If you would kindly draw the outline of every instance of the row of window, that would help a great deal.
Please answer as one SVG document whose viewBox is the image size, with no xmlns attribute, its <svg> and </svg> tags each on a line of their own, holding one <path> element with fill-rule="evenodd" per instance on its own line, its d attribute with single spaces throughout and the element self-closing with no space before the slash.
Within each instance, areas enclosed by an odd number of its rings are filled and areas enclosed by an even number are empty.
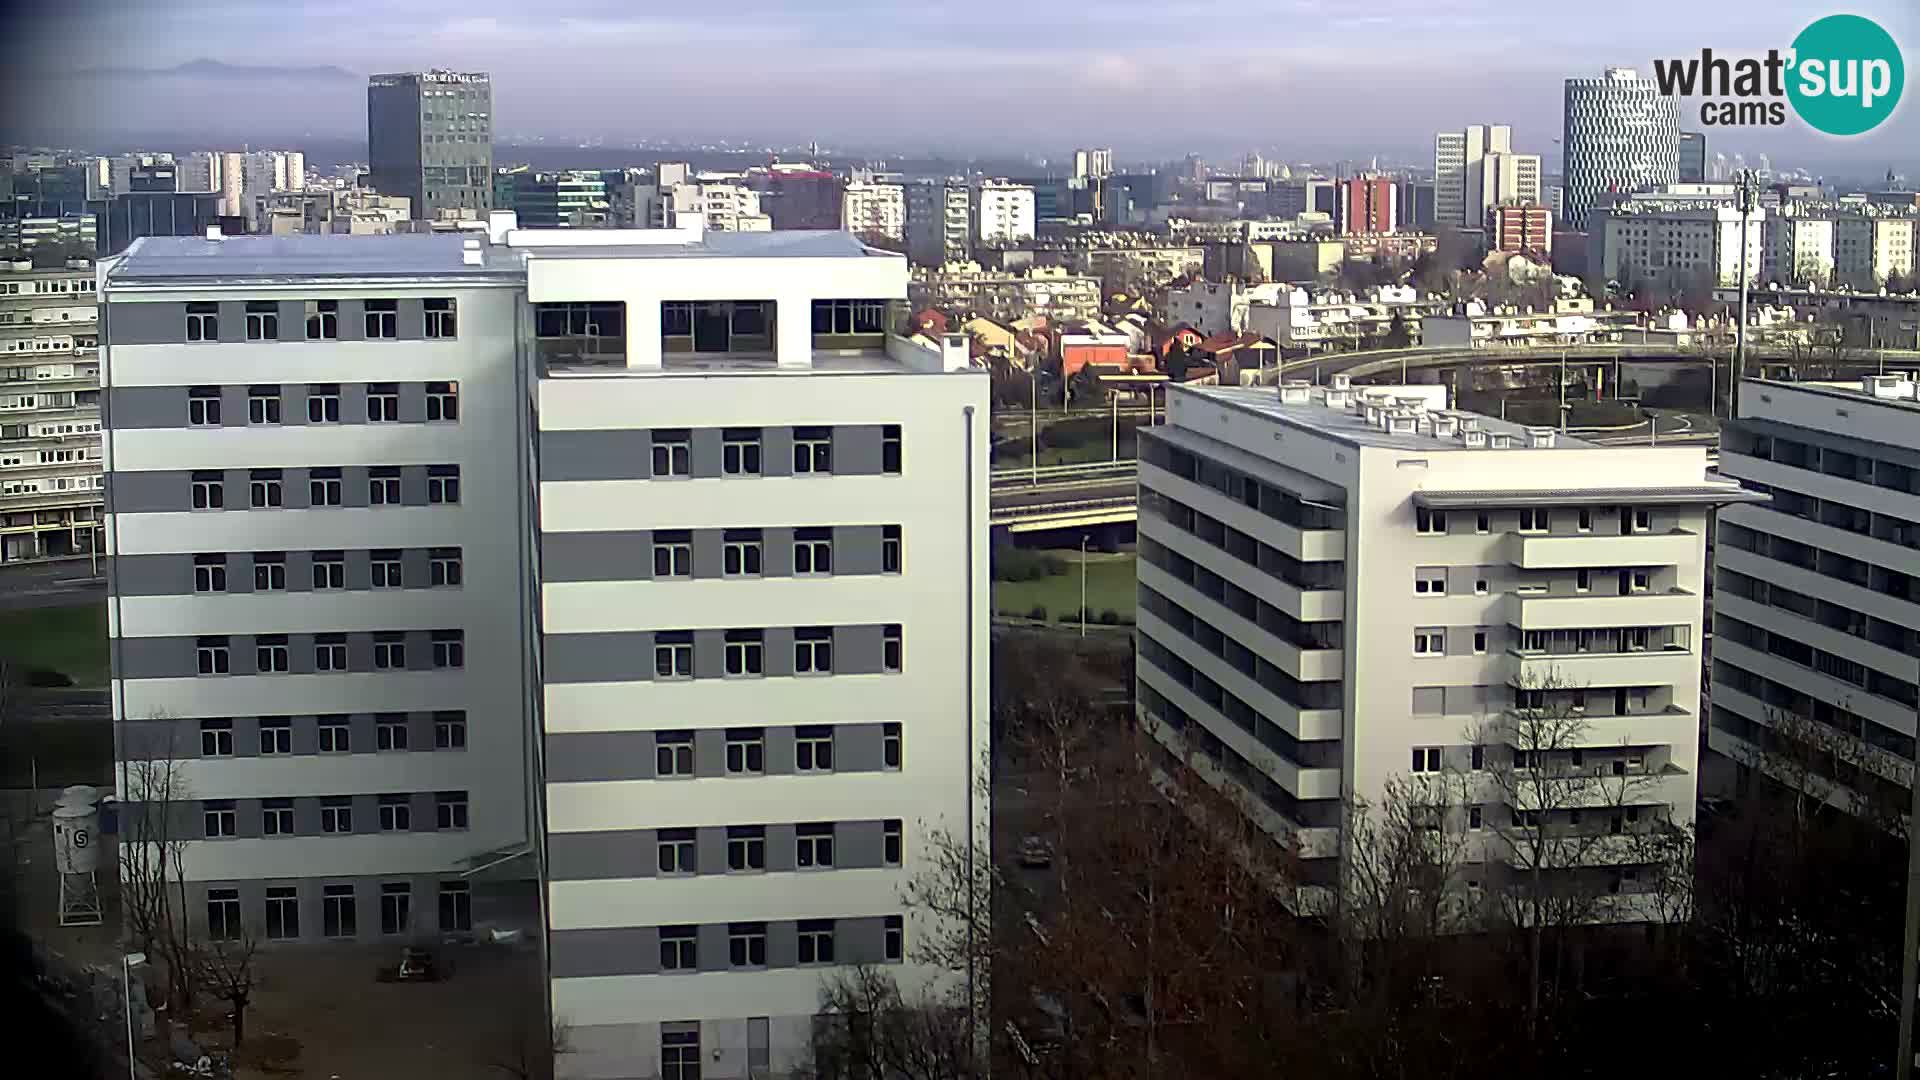
<svg viewBox="0 0 1920 1080">
<path fill-rule="evenodd" d="M 1414 573 L 1414 594 L 1420 596 L 1447 596 L 1448 567 L 1416 567 Z M 1651 588 L 1652 574 L 1648 569 L 1617 570 L 1618 596 L 1649 592 Z M 1604 574 L 1609 571 L 1580 568 L 1573 572 L 1574 593 L 1586 593 L 1592 591 L 1595 574 Z M 1549 590 L 1549 585 L 1537 579 L 1530 581 L 1521 581 L 1514 584 L 1513 591 L 1519 595 L 1545 595 Z M 1490 593 L 1490 579 L 1478 576 L 1473 582 L 1473 594 L 1484 596 Z M 1564 584 L 1565 577 L 1557 579 Z"/>
<path fill-rule="evenodd" d="M 469 828 L 469 801 L 467 791 L 443 791 L 434 795 L 434 821 L 428 828 L 435 831 L 461 831 Z M 415 832 L 412 796 L 407 794 L 383 794 L 377 796 L 376 817 L 378 832 Z M 238 812 L 235 800 L 202 800 L 203 834 L 205 839 L 228 839 L 238 835 Z M 297 835 L 293 797 L 261 799 L 260 834 L 267 837 Z M 327 796 L 320 799 L 319 831 L 323 834 L 353 834 L 352 796 Z"/>
<path fill-rule="evenodd" d="M 653 429 L 650 433 L 650 475 L 656 479 L 686 478 L 691 476 L 692 433 L 690 429 Z M 725 428 L 722 432 L 721 472 L 726 476 L 762 476 L 765 437 L 761 428 Z M 792 429 L 792 475 L 825 475 L 833 473 L 833 434 L 830 426 L 803 426 Z M 902 437 L 900 424 L 882 426 L 881 469 L 884 474 L 899 474 L 902 470 Z"/>
<path fill-rule="evenodd" d="M 692 579 L 694 575 L 693 536 L 691 530 L 656 530 L 651 535 L 654 580 Z M 795 576 L 829 576 L 834 572 L 833 529 L 829 527 L 805 527 L 794 530 L 791 567 Z M 764 534 L 761 528 L 723 530 L 722 575 L 728 577 L 756 577 L 762 575 L 764 562 Z M 902 573 L 902 538 L 900 525 L 882 526 L 881 571 L 886 574 Z"/>
<path fill-rule="evenodd" d="M 294 335 L 282 335 L 280 302 L 274 301 L 246 301 L 243 310 L 246 340 L 295 340 Z M 395 299 L 369 299 L 362 302 L 362 337 L 373 340 L 398 338 L 399 301 Z M 340 300 L 309 300 L 304 302 L 304 340 L 337 340 L 340 335 Z M 213 302 L 192 302 L 185 305 L 185 339 L 190 342 L 219 342 L 220 304 Z M 457 336 L 456 302 L 451 298 L 430 298 L 423 300 L 425 337 L 432 339 L 451 339 Z"/>
<path fill-rule="evenodd" d="M 459 587 L 464 581 L 462 548 L 427 548 L 427 569 L 425 581 L 409 581 L 404 570 L 405 561 L 402 549 L 371 549 L 369 559 L 371 588 L 380 589 L 415 587 Z M 250 552 L 254 592 L 285 592 L 288 587 L 286 552 Z M 229 555 L 222 553 L 194 554 L 194 592 L 204 594 L 229 592 Z M 311 552 L 311 588 L 317 591 L 346 589 L 346 556 L 343 550 L 325 550 Z"/>
<path fill-rule="evenodd" d="M 268 886 L 265 891 L 262 926 L 267 940 L 296 940 L 302 937 L 298 886 Z M 358 934 L 358 904 L 353 884 L 321 884 L 321 934 L 328 938 L 355 938 Z M 215 941 L 238 941 L 244 930 L 242 905 L 238 888 L 214 887 L 207 890 L 207 934 Z M 379 889 L 379 933 L 390 936 L 407 935 L 414 931 L 412 903 L 413 886 L 408 882 L 381 882 Z M 445 932 L 463 932 L 472 930 L 471 891 L 466 881 L 439 882 L 438 887 L 438 930 Z"/>
<path fill-rule="evenodd" d="M 283 422 L 284 389 L 278 384 L 256 384 L 247 386 L 247 425 L 277 425 Z M 306 384 L 305 409 L 308 425 L 341 423 L 341 388 L 339 383 Z M 221 387 L 203 385 L 188 388 L 187 419 L 190 426 L 219 427 L 225 423 Z M 425 417 L 428 422 L 456 422 L 460 417 L 458 382 L 452 381 L 425 382 Z M 366 390 L 366 414 L 369 423 L 400 422 L 400 383 L 369 383 Z"/>
<path fill-rule="evenodd" d="M 1521 508 L 1518 512 L 1517 531 L 1524 534 L 1542 534 L 1551 532 L 1557 514 L 1564 514 L 1571 518 L 1577 533 L 1593 532 L 1595 519 L 1603 513 L 1603 508 L 1579 507 L 1557 511 L 1549 508 Z M 1416 532 L 1421 535 L 1447 535 L 1450 531 L 1448 511 L 1416 506 Z M 1622 507 L 1618 509 L 1620 535 L 1652 532 L 1653 526 L 1652 512 L 1645 508 Z M 1474 514 L 1474 533 L 1484 535 L 1493 531 L 1493 513 L 1480 511 Z"/>
<path fill-rule="evenodd" d="M 1547 775 L 1599 775 L 1601 770 L 1616 777 L 1645 773 L 1647 766 L 1646 754 L 1628 747 L 1615 752 L 1590 753 L 1582 748 L 1552 751 L 1500 748 L 1495 753 L 1505 755 L 1508 765 L 1517 772 Z M 1411 748 L 1411 772 L 1415 774 L 1437 774 L 1445 771 L 1444 752 L 1449 748 L 1438 746 L 1417 746 Z M 1468 746 L 1468 769 L 1474 773 L 1488 770 L 1487 747 L 1481 743 Z M 1627 821 L 1637 821 L 1637 810 L 1628 809 Z M 1573 824 L 1580 824 L 1579 811 L 1573 811 Z M 1471 827 L 1479 828 L 1477 817 Z"/>
<path fill-rule="evenodd" d="M 726 826 L 726 873 L 763 873 L 767 866 L 767 826 L 763 825 Z M 692 876 L 699 873 L 696 836 L 693 828 L 659 830 L 656 839 L 656 866 L 659 876 Z M 835 824 L 829 823 L 800 823 L 794 827 L 795 844 L 793 864 L 799 870 L 832 869 L 835 865 Z M 903 822 L 897 818 L 882 822 L 882 861 L 885 866 L 897 867 L 902 864 L 904 839 Z"/>
<path fill-rule="evenodd" d="M 698 775 L 695 734 L 689 730 L 655 732 L 655 775 L 659 778 L 691 778 Z M 766 731 L 764 727 L 726 728 L 724 749 L 725 771 L 728 775 L 765 775 Z M 834 732 L 831 725 L 803 725 L 795 728 L 794 769 L 802 773 L 829 773 L 834 771 Z M 901 769 L 903 753 L 901 725 L 895 721 L 882 724 L 882 764 L 888 771 Z"/>
<path fill-rule="evenodd" d="M 412 750 L 409 721 L 405 713 L 379 713 L 373 717 L 373 745 L 355 747 L 350 717 L 343 715 L 323 715 L 316 718 L 316 744 L 320 753 L 396 752 Z M 236 754 L 234 718 L 204 718 L 199 722 L 201 757 L 230 757 Z M 293 754 L 293 717 L 280 716 L 258 718 L 258 753 L 264 757 Z M 434 750 L 463 750 L 467 744 L 467 718 L 464 710 L 443 710 L 432 713 Z"/>
<path fill-rule="evenodd" d="M 1206 486 L 1245 506 L 1258 511 L 1275 520 L 1302 530 L 1342 529 L 1346 527 L 1346 508 L 1316 502 L 1258 479 L 1210 459 L 1171 445 L 1156 437 L 1148 436 L 1142 439 L 1139 452 L 1144 461 L 1189 481 Z"/>
<path fill-rule="evenodd" d="M 729 678 L 752 678 L 765 675 L 765 631 L 760 629 L 725 630 L 722 674 Z M 693 630 L 654 632 L 654 673 L 656 681 L 689 680 L 695 678 Z M 824 675 L 833 673 L 833 627 L 795 627 L 793 646 L 793 672 L 797 675 Z M 882 634 L 882 670 L 888 673 L 900 673 L 903 663 L 903 632 L 901 624 L 885 624 Z"/>
<path fill-rule="evenodd" d="M 314 635 L 313 669 L 319 673 L 335 673 L 353 670 L 407 670 L 407 631 L 381 631 L 368 634 L 324 633 Z M 267 634 L 254 636 L 254 674 L 283 674 L 292 671 L 292 647 L 287 634 Z M 195 641 L 197 674 L 205 676 L 250 673 L 234 671 L 231 645 L 228 636 L 198 636 Z M 429 655 L 433 669 L 464 669 L 464 632 L 460 630 L 430 630 Z M 371 666 L 350 666 L 349 637 L 372 638 Z"/>
<path fill-rule="evenodd" d="M 285 507 L 285 477 L 282 469 L 255 469 L 249 471 L 246 507 L 250 509 L 272 509 Z M 318 467 L 307 470 L 309 504 L 312 508 L 345 506 L 345 480 L 342 467 Z M 401 466 L 375 466 L 368 469 L 367 503 L 372 506 L 398 506 L 402 504 Z M 191 507 L 196 510 L 220 510 L 226 508 L 225 473 L 201 469 L 191 475 Z M 429 465 L 427 469 L 427 502 L 432 505 L 457 505 L 461 500 L 460 466 L 455 465 Z"/>
<path fill-rule="evenodd" d="M 692 972 L 700 970 L 698 926 L 681 925 L 658 927 L 660 968 L 664 972 Z M 767 924 L 763 922 L 728 923 L 728 967 L 738 969 L 758 969 L 767 966 Z M 796 959 L 801 966 L 830 965 L 835 963 L 836 927 L 833 919 L 798 920 Z M 884 918 L 883 955 L 886 962 L 898 962 L 904 958 L 904 921 L 902 916 L 888 916 Z"/>
</svg>

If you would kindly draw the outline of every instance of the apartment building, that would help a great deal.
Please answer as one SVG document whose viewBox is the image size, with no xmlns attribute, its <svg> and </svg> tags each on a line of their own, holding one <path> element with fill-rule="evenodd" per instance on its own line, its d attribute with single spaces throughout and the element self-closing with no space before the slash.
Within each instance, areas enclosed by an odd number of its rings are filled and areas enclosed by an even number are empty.
<svg viewBox="0 0 1920 1080">
<path fill-rule="evenodd" d="M 988 247 L 1010 245 L 1034 239 L 1036 218 L 1035 193 L 1033 186 L 1000 180 L 981 180 L 972 191 L 974 216 L 973 233 L 975 244 Z"/>
<path fill-rule="evenodd" d="M 987 813 L 972 781 L 987 752 L 987 386 L 959 337 L 932 349 L 889 332 L 905 298 L 906 264 L 839 231 L 525 230 L 496 213 L 483 234 L 145 239 L 104 270 L 114 685 L 122 758 L 172 753 L 195 799 L 176 810 L 191 915 L 216 936 L 251 928 L 268 941 L 401 941 L 496 925 L 543 926 L 551 1018 L 569 1031 L 558 1073 L 577 1077 L 762 1076 L 805 1060 L 823 979 L 849 964 L 883 965 L 912 991 L 946 975 L 912 959 L 925 925 L 899 898 L 941 828 L 964 840 Z M 539 886 L 538 914 L 482 882 L 504 866 Z"/>
<path fill-rule="evenodd" d="M 98 331 L 93 270 L 87 260 L 74 260 L 59 268 L 36 269 L 30 260 L 0 261 L 0 564 L 93 553 L 101 515 L 102 467 Z"/>
<path fill-rule="evenodd" d="M 856 181 L 846 185 L 842 195 L 842 220 L 844 229 L 858 236 L 883 238 L 903 244 L 906 234 L 906 200 L 904 187 L 896 183 Z"/>
<path fill-rule="evenodd" d="M 735 180 L 703 175 L 695 179 L 683 181 L 661 189 L 659 205 L 662 219 L 655 223 L 670 228 L 699 227 L 708 231 L 745 232 L 764 232 L 772 230 L 772 219 L 762 211 L 760 193 Z"/>
<path fill-rule="evenodd" d="M 1771 497 L 1770 504 L 1729 507 L 1720 514 L 1716 539 L 1712 705 L 1707 743 L 1716 767 L 1765 771 L 1797 756 L 1770 757 L 1768 732 L 1787 722 L 1790 736 L 1824 761 L 1816 770 L 1818 790 L 1834 803 L 1866 814 L 1905 811 L 1920 685 L 1920 441 L 1920 408 L 1912 374 L 1866 375 L 1856 382 L 1742 381 L 1738 419 L 1722 432 L 1721 473 Z"/>
<path fill-rule="evenodd" d="M 1723 286 L 1740 284 L 1742 260 L 1742 212 L 1723 200 L 1709 198 L 1637 199 L 1592 207 L 1588 217 L 1589 267 L 1625 284 L 1650 279 L 1682 286 L 1698 281 Z M 1762 279 L 1773 250 L 1767 236 L 1768 220 L 1761 210 L 1748 211 L 1744 233 L 1747 275 L 1754 280 Z"/>
<path fill-rule="evenodd" d="M 966 260 L 971 249 L 971 207 L 969 191 L 963 178 L 950 178 L 943 181 L 925 181 L 907 185 L 905 191 L 908 255 L 915 266 L 937 267 Z"/>
<path fill-rule="evenodd" d="M 1707 511 L 1716 504 L 1759 497 L 1708 478 L 1702 447 L 1599 447 L 1547 430 L 1446 410 L 1443 387 L 1352 387 L 1338 377 L 1331 387 L 1171 388 L 1167 426 L 1140 433 L 1139 680 L 1142 721 L 1172 752 L 1192 757 L 1215 783 L 1238 792 L 1267 829 L 1299 846 L 1312 885 L 1332 886 L 1348 848 L 1346 799 L 1378 803 L 1391 780 L 1460 782 L 1442 827 L 1469 832 L 1463 892 L 1490 902 L 1526 874 L 1520 830 L 1544 830 L 1547 847 L 1598 835 L 1633 836 L 1692 819 L 1695 792 Z M 1601 917 L 1640 918 L 1646 880 L 1628 852 L 1596 844 L 1589 856 L 1540 868 L 1593 888 Z M 1542 775 L 1591 777 L 1576 800 L 1541 806 L 1524 782 Z M 1553 745 L 1525 741 L 1521 718 L 1545 714 L 1565 720 Z"/>
</svg>

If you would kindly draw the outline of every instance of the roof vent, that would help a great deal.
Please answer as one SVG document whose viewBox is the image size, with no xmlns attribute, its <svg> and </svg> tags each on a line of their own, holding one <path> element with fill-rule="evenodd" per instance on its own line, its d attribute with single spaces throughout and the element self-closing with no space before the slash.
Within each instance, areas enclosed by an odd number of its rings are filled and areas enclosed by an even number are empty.
<svg viewBox="0 0 1920 1080">
<path fill-rule="evenodd" d="M 1419 416 L 1409 411 L 1397 410 L 1386 415 L 1385 429 L 1391 434 L 1417 435 Z"/>
<path fill-rule="evenodd" d="M 1861 391 L 1877 399 L 1914 399 L 1916 395 L 1916 386 L 1911 375 L 1905 373 L 1894 372 L 1882 374 L 1869 374 L 1862 377 Z"/>
<path fill-rule="evenodd" d="M 482 266 L 484 262 L 484 257 L 478 237 L 467 237 L 462 243 L 462 264 L 468 266 Z"/>
<path fill-rule="evenodd" d="M 1452 438 L 1457 431 L 1458 419 L 1453 416 L 1445 414 L 1433 414 L 1432 419 L 1432 430 L 1434 435 L 1439 438 Z"/>
<path fill-rule="evenodd" d="M 1419 395 L 1394 395 L 1393 400 L 1397 407 L 1413 411 L 1424 415 L 1427 405 L 1426 397 Z"/>
<path fill-rule="evenodd" d="M 1460 438 L 1463 445 L 1469 448 L 1485 448 L 1487 444 L 1487 433 L 1476 428 L 1464 430 L 1460 433 Z"/>
<path fill-rule="evenodd" d="M 206 226 L 204 237 L 207 241 L 217 242 L 223 240 L 223 232 L 220 224 L 216 222 Z"/>
<path fill-rule="evenodd" d="M 1343 391 L 1351 389 L 1351 375 L 1344 373 L 1336 373 L 1331 375 L 1330 385 L 1332 389 Z"/>
<path fill-rule="evenodd" d="M 1551 448 L 1555 445 L 1556 431 L 1549 427 L 1528 427 L 1526 431 L 1528 446 L 1535 449 Z"/>
<path fill-rule="evenodd" d="M 1345 410 L 1350 406 L 1350 395 L 1348 391 L 1339 389 L 1328 389 L 1324 395 L 1325 404 L 1328 409 Z"/>
<path fill-rule="evenodd" d="M 1474 416 L 1469 415 L 1461 417 L 1461 427 L 1462 431 L 1470 432 L 1480 430 L 1480 422 L 1478 418 Z"/>
<path fill-rule="evenodd" d="M 1288 380 L 1281 383 L 1279 390 L 1279 398 L 1282 404 L 1305 404 L 1309 402 L 1311 391 L 1311 384 L 1303 380 Z"/>
<path fill-rule="evenodd" d="M 1508 449 L 1511 445 L 1512 435 L 1506 432 L 1493 432 L 1488 434 L 1488 443 L 1491 449 Z"/>
</svg>

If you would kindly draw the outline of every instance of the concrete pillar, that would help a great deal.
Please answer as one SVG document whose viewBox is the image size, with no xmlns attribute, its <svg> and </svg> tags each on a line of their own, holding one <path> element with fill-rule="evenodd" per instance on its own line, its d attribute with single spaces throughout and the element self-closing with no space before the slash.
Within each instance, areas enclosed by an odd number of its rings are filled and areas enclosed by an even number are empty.
<svg viewBox="0 0 1920 1080">
<path fill-rule="evenodd" d="M 777 366 L 784 368 L 811 368 L 813 346 L 811 309 L 813 297 L 809 294 L 786 294 L 775 299 L 775 335 L 774 346 Z"/>
<path fill-rule="evenodd" d="M 658 298 L 650 297 L 628 297 L 626 303 L 627 365 L 630 369 L 659 370 L 662 365 L 662 304 Z"/>
</svg>

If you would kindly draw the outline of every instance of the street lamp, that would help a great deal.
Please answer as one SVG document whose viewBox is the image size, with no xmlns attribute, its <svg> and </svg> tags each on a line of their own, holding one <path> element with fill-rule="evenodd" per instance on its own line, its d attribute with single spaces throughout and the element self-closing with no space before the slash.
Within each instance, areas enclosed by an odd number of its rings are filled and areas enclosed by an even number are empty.
<svg viewBox="0 0 1920 1080">
<path fill-rule="evenodd" d="M 131 971 L 133 967 L 145 964 L 148 958 L 144 952 L 136 952 L 123 955 L 123 992 L 128 1059 L 128 1080 L 136 1080 L 136 1062 L 133 1021 L 131 1006 Z"/>
<path fill-rule="evenodd" d="M 1030 380 L 1031 446 L 1030 450 L 1031 482 L 1036 486 L 1038 482 L 1038 424 L 1037 401 L 1037 362 L 1030 357 L 1027 370 Z"/>
<path fill-rule="evenodd" d="M 1083 533 L 1080 545 L 1080 635 L 1083 639 L 1086 635 L 1087 613 L 1087 546 L 1089 538 L 1088 534 Z"/>
</svg>

